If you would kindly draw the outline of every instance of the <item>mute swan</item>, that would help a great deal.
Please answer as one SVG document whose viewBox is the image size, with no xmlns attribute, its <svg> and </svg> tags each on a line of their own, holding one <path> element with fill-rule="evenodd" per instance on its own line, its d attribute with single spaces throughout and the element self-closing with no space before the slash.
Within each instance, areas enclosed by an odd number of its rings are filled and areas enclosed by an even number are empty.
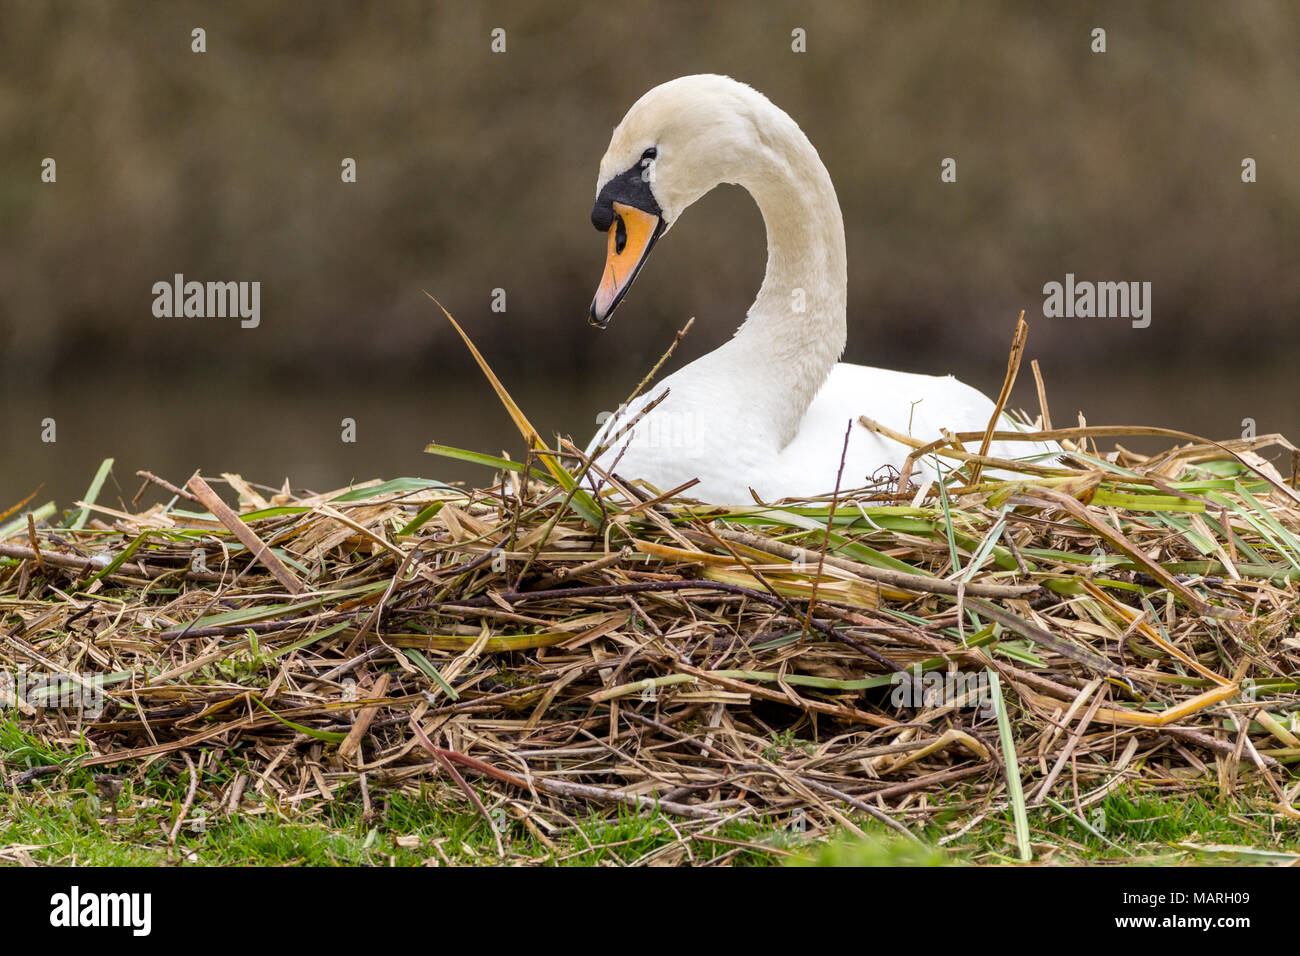
<svg viewBox="0 0 1300 956">
<path fill-rule="evenodd" d="M 604 329 L 657 241 L 690 205 L 721 183 L 741 184 L 758 203 L 766 226 L 769 262 L 760 291 L 733 339 L 663 380 L 602 426 L 587 451 L 609 444 L 596 463 L 625 477 L 644 479 L 664 492 L 697 478 L 686 494 L 712 504 L 753 504 L 750 488 L 764 500 L 829 494 L 835 489 L 847 427 L 853 422 L 840 488 L 862 487 L 881 466 L 900 467 L 911 449 L 855 424 L 862 414 L 926 442 L 940 437 L 940 430 L 984 431 L 996 407 L 988 397 L 950 376 L 930 376 L 838 363 L 846 341 L 846 253 L 841 211 L 828 171 L 797 123 L 753 88 L 722 75 L 695 75 L 671 80 L 642 95 L 615 130 L 600 167 L 592 223 L 608 235 L 606 268 L 590 308 L 589 322 Z M 1061 452 L 1055 445 L 995 442 L 989 453 L 1005 460 Z M 668 396 L 638 421 L 638 412 L 666 392 Z"/>
</svg>

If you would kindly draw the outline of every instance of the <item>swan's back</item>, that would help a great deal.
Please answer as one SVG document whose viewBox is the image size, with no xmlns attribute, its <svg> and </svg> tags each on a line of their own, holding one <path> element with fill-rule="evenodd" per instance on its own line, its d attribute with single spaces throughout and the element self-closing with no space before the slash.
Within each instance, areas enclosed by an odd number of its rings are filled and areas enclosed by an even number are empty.
<svg viewBox="0 0 1300 956">
<path fill-rule="evenodd" d="M 943 430 L 954 432 L 984 431 L 994 412 L 996 404 L 981 392 L 951 376 L 934 376 L 840 363 L 836 365 L 811 404 L 795 438 L 780 454 L 780 480 L 785 489 L 825 484 L 825 474 L 837 472 L 847 425 L 854 421 L 841 486 L 847 489 L 869 484 L 883 465 L 899 469 L 911 449 L 869 431 L 857 423 L 857 415 L 864 415 L 894 430 L 925 442 L 940 438 Z M 1062 452 L 1055 443 L 1031 442 L 993 442 L 988 453 L 994 458 L 1045 462 Z M 999 427 L 1003 430 L 1020 430 L 1005 414 Z M 924 462 L 913 474 L 932 478 L 933 472 Z M 796 491 L 794 495 L 825 494 L 825 489 Z M 978 451 L 978 442 L 967 445 L 969 451 Z"/>
</svg>

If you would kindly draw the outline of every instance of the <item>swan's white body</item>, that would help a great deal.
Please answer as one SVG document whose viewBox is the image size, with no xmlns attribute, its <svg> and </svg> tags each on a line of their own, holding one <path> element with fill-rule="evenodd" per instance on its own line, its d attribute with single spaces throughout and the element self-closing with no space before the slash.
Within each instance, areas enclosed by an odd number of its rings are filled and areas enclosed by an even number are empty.
<svg viewBox="0 0 1300 956">
<path fill-rule="evenodd" d="M 753 89 L 723 76 L 689 76 L 655 87 L 636 103 L 616 130 L 602 164 L 598 194 L 615 177 L 640 163 L 666 229 L 693 202 L 723 181 L 745 187 L 760 207 L 768 234 L 768 267 L 761 289 L 733 339 L 656 384 L 600 430 L 588 451 L 609 444 L 596 463 L 629 479 L 643 479 L 663 492 L 698 478 L 686 495 L 717 504 L 752 504 L 751 488 L 762 500 L 830 494 L 837 485 L 847 428 L 850 440 L 838 484 L 844 490 L 865 486 L 886 466 L 899 467 L 912 449 L 856 424 L 861 415 L 925 442 L 941 437 L 941 431 L 984 431 L 996 409 L 989 397 L 949 376 L 926 376 L 836 362 L 846 341 L 846 260 L 842 216 L 831 180 L 815 149 L 790 117 Z M 1061 451 L 1054 444 L 995 443 L 989 453 L 998 458 L 1041 460 Z M 662 401 L 638 420 L 641 409 L 662 396 Z M 1015 428 L 1005 417 L 1000 427 Z"/>
</svg>

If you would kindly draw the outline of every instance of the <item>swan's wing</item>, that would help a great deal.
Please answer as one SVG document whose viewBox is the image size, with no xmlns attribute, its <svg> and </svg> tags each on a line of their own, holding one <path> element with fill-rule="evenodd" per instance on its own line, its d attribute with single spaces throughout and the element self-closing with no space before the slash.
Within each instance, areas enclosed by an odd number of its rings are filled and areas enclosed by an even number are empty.
<svg viewBox="0 0 1300 956">
<path fill-rule="evenodd" d="M 857 425 L 859 417 L 865 415 L 894 430 L 926 443 L 941 436 L 942 431 L 984 431 L 995 410 L 993 400 L 951 376 L 930 376 L 841 363 L 835 367 L 810 406 L 796 436 L 779 457 L 782 488 L 799 488 L 789 494 L 819 494 L 831 491 L 838 470 L 847 426 L 852 422 L 842 484 L 844 488 L 864 486 L 886 466 L 899 469 L 911 449 Z M 995 442 L 989 451 L 994 457 L 1044 462 L 1062 452 L 1054 443 L 1028 442 Z M 1004 414 L 1000 425 L 1007 430 L 1024 430 Z M 979 443 L 969 443 L 968 449 L 977 452 Z"/>
</svg>

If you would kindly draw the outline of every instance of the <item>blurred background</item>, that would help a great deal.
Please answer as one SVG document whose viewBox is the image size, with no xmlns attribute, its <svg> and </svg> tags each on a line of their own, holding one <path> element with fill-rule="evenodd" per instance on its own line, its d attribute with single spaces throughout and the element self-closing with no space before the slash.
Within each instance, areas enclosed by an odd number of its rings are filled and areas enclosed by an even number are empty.
<svg viewBox="0 0 1300 956">
<path fill-rule="evenodd" d="M 421 454 L 428 441 L 520 456 L 522 444 L 462 345 L 421 290 L 433 292 L 460 320 L 542 432 L 589 437 L 599 411 L 616 406 L 692 315 L 698 317 L 672 368 L 724 342 L 742 318 L 765 270 L 762 219 L 741 190 L 724 186 L 693 207 L 658 249 L 606 333 L 583 321 L 603 263 L 605 240 L 588 222 L 598 164 L 615 123 L 646 88 L 683 73 L 724 72 L 752 84 L 795 117 L 820 152 L 837 187 L 848 231 L 850 332 L 846 361 L 956 375 L 991 394 L 1000 386 L 1016 314 L 1024 308 L 1056 423 L 1154 424 L 1237 438 L 1244 419 L 1300 439 L 1300 122 L 1300 6 L 1288 0 L 1231 3 L 843 2 L 456 2 L 172 3 L 0 1 L 0 511 L 37 488 L 66 507 L 82 494 L 101 458 L 118 459 L 108 495 L 134 495 L 141 467 L 182 483 L 195 468 L 321 490 L 359 479 L 410 474 L 486 481 L 487 473 Z M 1070 272 L 1083 280 L 1152 282 L 1152 326 L 1134 330 L 1126 320 L 1044 318 L 1042 286 Z M 154 318 L 152 285 L 178 273 L 195 280 L 261 281 L 261 321 Z M 1027 365 L 1011 404 L 1038 411 Z M 958 160 L 958 182 L 940 182 L 942 158 Z M 57 183 L 39 181 L 44 157 L 57 160 Z M 357 183 L 340 182 L 343 158 L 356 158 Z M 1258 183 L 1241 182 L 1243 157 L 1257 161 Z M 340 441 L 342 418 L 356 419 L 356 443 Z M 1092 53 L 1092 28 L 1105 28 L 1107 53 Z M 193 28 L 205 29 L 207 53 L 191 53 Z M 57 442 L 40 441 L 44 418 L 57 421 Z M 491 30 L 505 29 L 506 53 L 491 52 Z M 806 31 L 806 53 L 792 52 L 792 29 Z M 506 290 L 506 312 L 492 312 L 494 289 Z"/>
</svg>

